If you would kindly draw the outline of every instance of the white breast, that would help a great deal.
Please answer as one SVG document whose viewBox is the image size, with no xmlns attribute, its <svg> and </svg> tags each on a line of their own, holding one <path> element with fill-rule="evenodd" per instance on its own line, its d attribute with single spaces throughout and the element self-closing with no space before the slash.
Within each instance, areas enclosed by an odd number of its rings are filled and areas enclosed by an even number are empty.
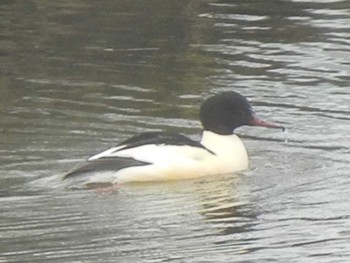
<svg viewBox="0 0 350 263">
<path fill-rule="evenodd" d="M 248 168 L 249 162 L 248 155 L 245 147 L 243 143 L 239 137 L 235 134 L 229 135 L 221 135 L 208 131 L 204 131 L 202 137 L 201 144 L 216 154 L 218 162 L 221 164 L 222 173 L 228 173 L 240 171 Z"/>
</svg>

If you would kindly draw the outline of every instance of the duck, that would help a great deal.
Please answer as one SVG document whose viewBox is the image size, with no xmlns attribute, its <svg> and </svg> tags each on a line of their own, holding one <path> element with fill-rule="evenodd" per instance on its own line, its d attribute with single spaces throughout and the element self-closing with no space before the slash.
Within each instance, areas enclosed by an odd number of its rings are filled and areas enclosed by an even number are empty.
<svg viewBox="0 0 350 263">
<path fill-rule="evenodd" d="M 275 128 L 284 130 L 283 126 L 279 124 L 268 122 L 258 117 L 248 100 L 238 92 L 232 91 L 226 91 L 214 95 L 205 100 L 201 105 L 199 115 L 203 129 L 200 141 L 194 140 L 181 134 L 170 132 L 147 132 L 136 135 L 124 141 L 109 149 L 90 157 L 84 163 L 64 174 L 62 180 L 68 180 L 89 187 L 96 185 L 117 185 L 125 183 L 135 183 L 179 180 L 236 173 L 248 169 L 249 161 L 247 150 L 239 136 L 235 133 L 236 129 L 242 126 L 258 126 L 268 128 Z"/>
</svg>

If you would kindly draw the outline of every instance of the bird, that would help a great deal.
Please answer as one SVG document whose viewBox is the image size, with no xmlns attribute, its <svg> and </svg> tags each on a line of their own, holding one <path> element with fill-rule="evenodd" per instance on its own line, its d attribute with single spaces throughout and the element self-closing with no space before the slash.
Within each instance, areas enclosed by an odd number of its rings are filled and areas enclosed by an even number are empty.
<svg viewBox="0 0 350 263">
<path fill-rule="evenodd" d="M 246 98 L 237 92 L 233 91 L 226 91 L 214 95 L 205 100 L 201 105 L 199 115 L 203 129 L 200 142 L 180 134 L 172 132 L 146 132 L 132 137 L 107 150 L 92 156 L 84 163 L 64 174 L 62 180 L 78 183 L 88 187 L 114 185 L 129 183 L 137 183 L 178 180 L 236 173 L 248 169 L 249 160 L 246 148 L 239 136 L 235 133 L 236 129 L 242 126 L 259 126 L 269 128 L 285 129 L 282 125 L 268 122 L 259 118 Z"/>
</svg>

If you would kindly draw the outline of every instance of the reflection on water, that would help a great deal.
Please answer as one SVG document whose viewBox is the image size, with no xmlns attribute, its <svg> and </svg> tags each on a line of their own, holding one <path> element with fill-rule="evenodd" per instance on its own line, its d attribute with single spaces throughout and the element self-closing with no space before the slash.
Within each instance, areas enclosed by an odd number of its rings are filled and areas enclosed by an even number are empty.
<svg viewBox="0 0 350 263">
<path fill-rule="evenodd" d="M 0 6 L 0 23 L 3 29 L 0 34 L 0 142 L 1 146 L 0 193 L 0 262 L 116 262 L 268 262 L 273 261 L 294 262 L 349 262 L 349 232 L 348 177 L 350 137 L 349 132 L 349 32 L 350 6 L 348 1 L 169 1 L 147 1 L 63 1 L 1 1 Z M 92 191 L 70 191 L 62 188 L 55 178 L 87 157 L 139 132 L 165 130 L 185 133 L 195 139 L 199 139 L 200 125 L 197 115 L 200 103 L 211 94 L 233 89 L 250 98 L 258 114 L 288 126 L 288 143 L 284 143 L 285 137 L 281 132 L 248 127 L 239 129 L 251 157 L 251 169 L 241 174 L 181 182 L 124 186 L 111 194 Z"/>
</svg>

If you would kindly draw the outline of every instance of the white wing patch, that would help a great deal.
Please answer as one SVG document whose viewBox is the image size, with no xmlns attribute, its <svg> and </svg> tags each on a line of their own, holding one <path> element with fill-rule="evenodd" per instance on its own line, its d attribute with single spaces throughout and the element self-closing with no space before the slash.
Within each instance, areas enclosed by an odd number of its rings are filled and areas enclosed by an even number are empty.
<svg viewBox="0 0 350 263">
<path fill-rule="evenodd" d="M 124 146 L 120 146 L 118 147 L 114 147 L 100 153 L 90 157 L 89 159 L 88 157 L 88 161 L 96 160 L 104 157 L 111 157 L 111 154 L 116 151 L 119 151 L 117 150 L 121 148 Z"/>
<path fill-rule="evenodd" d="M 207 156 L 211 156 L 212 154 L 206 150 L 202 148 L 192 146 L 178 145 L 167 145 L 163 144 L 159 145 L 152 144 L 148 145 L 139 146 L 134 148 L 128 148 L 124 150 L 118 150 L 123 148 L 125 146 L 114 147 L 103 152 L 93 156 L 88 159 L 89 161 L 96 160 L 102 158 L 124 157 L 155 164 L 158 163 L 171 163 L 192 161 L 205 159 Z"/>
</svg>

